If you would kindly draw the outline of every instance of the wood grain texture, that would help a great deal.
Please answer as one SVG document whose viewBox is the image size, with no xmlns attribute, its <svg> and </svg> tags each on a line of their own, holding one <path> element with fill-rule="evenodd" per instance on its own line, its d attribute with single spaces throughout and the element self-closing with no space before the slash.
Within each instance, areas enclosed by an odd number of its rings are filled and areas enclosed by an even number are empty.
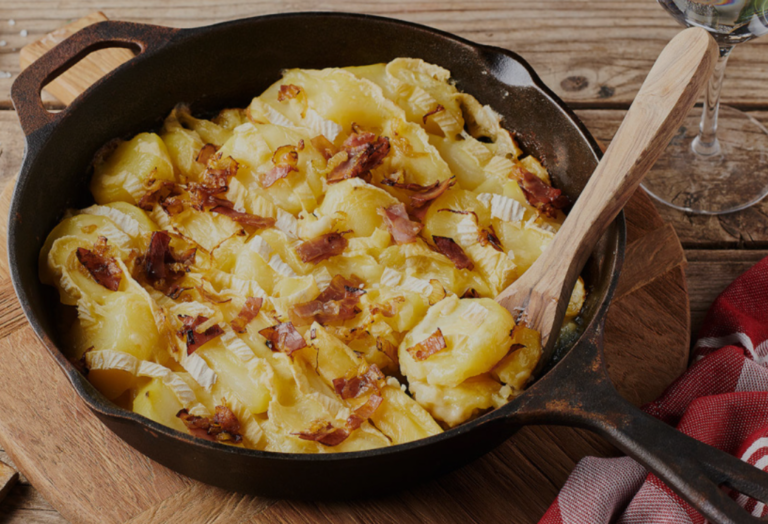
<svg viewBox="0 0 768 524">
<path fill-rule="evenodd" d="M 89 54 L 85 62 L 76 64 L 44 89 L 51 95 L 66 106 L 97 80 L 120 65 L 133 58 L 134 54 L 128 49 L 117 49 L 99 50 Z M 108 19 L 102 12 L 95 12 L 47 34 L 41 39 L 26 45 L 21 49 L 19 56 L 20 65 L 23 69 L 43 55 L 50 49 L 84 27 Z"/>
<path fill-rule="evenodd" d="M 71 21 L 83 17 L 98 7 L 110 18 L 180 27 L 193 27 L 244 17 L 280 12 L 316 10 L 360 12 L 393 17 L 428 25 L 483 43 L 510 49 L 524 56 L 549 86 L 567 101 L 590 106 L 628 106 L 661 49 L 681 28 L 652 0 L 544 0 L 535 2 L 500 0 L 389 1 L 311 0 L 257 0 L 246 2 L 227 0 L 167 0 L 160 4 L 153 0 L 89 2 L 85 0 L 4 0 L 0 7 L 0 38 L 8 43 L 0 52 L 0 71 L 10 72 L 12 77 L 0 79 L 0 107 L 10 107 L 9 88 L 19 70 L 18 49 Z M 724 102 L 749 107 L 768 107 L 764 91 L 768 81 L 768 39 L 759 39 L 738 47 L 730 60 L 723 92 Z M 17 23 L 11 27 L 6 21 L 12 18 Z M 19 35 L 22 29 L 29 31 L 26 37 Z"/>
<path fill-rule="evenodd" d="M 656 206 L 663 220 L 672 224 L 684 248 L 689 249 L 699 249 L 768 248 L 768 198 L 752 207 L 740 212 L 716 216 L 694 215 L 684 213 L 663 205 Z M 620 110 L 583 110 L 576 112 L 595 137 L 606 144 L 610 143 L 623 118 L 625 112 Z M 768 127 L 768 111 L 756 111 L 749 114 Z M 768 102 L 768 84 L 763 84 L 766 91 L 766 99 Z"/>
<path fill-rule="evenodd" d="M 645 175 L 665 148 L 711 76 L 718 56 L 717 45 L 708 33 L 698 28 L 689 28 L 680 33 L 664 48 L 647 77 L 607 150 L 550 246 L 523 275 L 496 297 L 496 301 L 540 334 L 544 355 L 543 361 L 547 361 L 562 323 L 574 282 L 601 235 L 626 204 Z M 656 261 L 641 259 L 645 264 L 654 265 Z"/>
<path fill-rule="evenodd" d="M 192 523 L 223 524 L 255 522 L 257 516 L 276 501 L 229 492 L 201 484 L 195 483 L 131 518 L 125 524 L 188 524 Z"/>
<path fill-rule="evenodd" d="M 75 398 L 64 377 L 39 343 L 32 339 L 28 328 L 18 329 L 0 345 L 0 384 L 9 372 L 15 380 L 24 380 L 23 371 L 35 366 L 57 396 L 46 403 L 27 403 L 12 411 L 9 420 L 0 420 L 0 444 L 13 443 L 11 453 L 24 470 L 38 452 L 49 458 L 42 466 L 31 468 L 31 479 L 46 492 L 77 481 L 92 489 L 95 501 L 76 493 L 49 497 L 72 522 L 116 522 L 129 517 L 134 522 L 223 522 L 218 511 L 231 522 L 248 522 L 246 515 L 255 515 L 259 522 L 377 521 L 418 522 L 535 522 L 546 509 L 578 460 L 586 455 L 611 456 L 617 452 L 594 434 L 571 428 L 527 427 L 491 454 L 465 468 L 405 493 L 371 500 L 326 504 L 266 501 L 222 492 L 191 481 L 179 482 L 171 472 L 139 456 L 99 425 L 93 430 L 93 417 Z M 638 290 L 632 281 L 620 281 L 621 294 L 608 318 L 606 357 L 612 377 L 625 396 L 638 404 L 653 396 L 685 366 L 688 334 L 687 295 L 682 275 L 683 259 L 677 243 L 653 252 L 657 265 L 644 272 L 642 263 L 633 264 L 648 283 Z M 469 13 L 453 2 L 393 2 L 367 5 L 332 1 L 312 5 L 318 9 L 335 8 L 388 13 L 452 30 L 476 31 L 477 39 L 518 38 L 538 32 L 531 27 L 564 27 L 566 20 L 558 10 L 562 5 L 570 15 L 570 26 L 584 15 L 588 2 L 545 2 L 535 8 L 521 2 L 476 2 Z M 133 20 L 188 26 L 286 8 L 278 2 L 239 4 L 184 4 L 173 0 L 153 9 L 145 0 L 115 7 L 130 16 L 107 15 Z M 572 93 L 571 100 L 612 101 L 630 100 L 663 44 L 679 30 L 653 2 L 642 2 L 641 11 L 654 14 L 668 27 L 654 32 L 667 36 L 647 39 L 631 52 L 652 57 L 640 72 L 625 75 L 621 89 L 589 83 Z M 100 493 L 95 482 L 112 482 L 113 469 L 108 468 L 95 479 L 77 477 L 83 472 L 77 438 L 98 443 L 95 461 L 106 452 L 117 457 L 118 464 L 128 468 L 137 460 L 139 473 L 151 471 L 149 487 L 140 473 L 136 479 L 117 477 L 128 485 L 129 509 L 119 510 L 114 492 Z M 646 254 L 645 246 L 670 236 L 648 196 L 638 192 L 627 205 L 629 253 Z M 29 409 L 37 409 L 40 427 L 48 424 L 47 436 L 62 423 L 61 413 L 75 413 L 79 424 L 65 432 L 68 446 L 51 447 L 37 441 L 19 446 L 5 436 L 8 427 L 21 425 Z M 19 504 L 11 513 L 0 505 L 0 522 L 64 522 L 24 479 L 9 496 Z M 544 65 L 533 64 L 547 78 L 549 67 L 579 48 L 582 55 L 609 57 L 600 67 L 609 70 L 615 49 L 603 49 L 596 43 L 601 36 L 593 30 L 583 42 L 563 34 L 545 35 L 561 42 L 565 55 L 554 56 L 551 47 L 534 51 Z M 20 165 L 23 140 L 12 111 L 0 112 L 0 186 L 12 178 Z M 3 8 L 13 3 L 17 27 L 25 20 L 37 21 L 54 28 L 62 24 L 67 12 L 73 19 L 92 10 L 80 1 L 57 3 L 55 17 L 35 19 L 40 7 L 53 5 L 46 1 L 23 5 L 7 1 L 0 10 L 0 31 L 6 30 Z M 607 28 L 606 42 L 627 37 L 611 26 L 618 11 L 628 16 L 641 1 L 591 3 L 592 13 L 607 7 L 599 21 L 587 21 L 595 28 Z M 607 128 L 621 119 L 623 111 L 597 111 L 606 118 L 598 123 Z M 528 12 L 529 26 L 499 16 L 499 12 Z M 26 349 L 5 365 L 6 342 Z M 7 384 L 0 389 L 0 406 L 14 396 Z M 136 489 L 158 492 L 153 482 L 161 482 L 167 489 L 155 495 L 133 493 Z M 290 4 L 291 10 L 307 9 L 308 2 Z M 564 82 L 568 88 L 583 86 L 583 81 Z M 666 322 L 658 322 L 659 310 L 666 312 Z M 696 295 L 703 297 L 714 291 L 714 286 Z M 533 17 L 548 7 L 548 17 Z M 0 71 L 6 57 L 0 49 Z M 5 84 L 0 80 L 0 105 Z M 572 64 L 562 70 L 572 76 Z M 528 42 L 532 50 L 542 42 Z M 516 23 L 514 32 L 503 29 Z M 635 278 L 630 271 L 623 279 Z M 505 34 L 493 33 L 501 27 Z"/>
<path fill-rule="evenodd" d="M 18 481 L 19 475 L 15 469 L 4 462 L 0 461 L 0 501 L 4 500 L 5 498 Z"/>
<path fill-rule="evenodd" d="M 192 484 L 190 480 L 158 465 L 126 445 L 97 420 L 95 416 L 79 398 L 29 327 L 25 327 L 0 341 L 0 356 L 2 380 L 0 403 L 3 407 L 3 414 L 0 418 L 0 443 L 16 464 L 62 515 L 71 522 L 94 523 L 120 523 Z"/>
</svg>

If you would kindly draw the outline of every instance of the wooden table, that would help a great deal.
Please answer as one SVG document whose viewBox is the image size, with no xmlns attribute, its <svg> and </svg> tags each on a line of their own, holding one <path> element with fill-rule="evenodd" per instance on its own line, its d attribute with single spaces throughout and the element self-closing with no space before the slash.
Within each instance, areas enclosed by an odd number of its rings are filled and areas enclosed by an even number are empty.
<svg viewBox="0 0 768 524">
<path fill-rule="evenodd" d="M 608 143 L 661 48 L 680 29 L 653 0 L 543 1 L 398 1 L 354 2 L 342 0 L 302 1 L 255 0 L 247 2 L 172 0 L 134 0 L 130 2 L 102 2 L 97 4 L 84 0 L 4 0 L 0 12 L 0 74 L 0 189 L 18 172 L 23 152 L 23 138 L 9 97 L 10 87 L 19 70 L 18 49 L 47 33 L 98 8 L 111 18 L 173 26 L 189 27 L 271 12 L 311 10 L 342 10 L 384 15 L 433 26 L 476 41 L 512 49 L 524 56 L 557 94 L 573 107 L 598 139 Z M 693 335 L 697 331 L 712 300 L 737 276 L 768 254 L 768 200 L 748 210 L 723 217 L 694 217 L 659 206 L 662 217 L 674 226 L 686 250 Z M 729 62 L 724 89 L 724 102 L 750 112 L 756 118 L 768 126 L 768 38 L 738 47 Z M 65 521 L 23 477 L 0 506 L 0 523 L 57 523 Z M 550 480 L 554 487 L 561 486 L 573 465 L 567 462 Z M 536 444 L 524 428 L 516 437 L 522 446 L 535 454 Z M 554 438 L 569 438 L 568 429 L 551 427 Z M 589 444 L 609 448 L 596 437 Z M 56 109 L 57 103 L 48 96 L 49 107 Z M 11 461 L 0 449 L 0 460 Z M 334 511 L 325 506 L 317 515 Z M 385 517 L 370 515 L 373 520 Z"/>
</svg>

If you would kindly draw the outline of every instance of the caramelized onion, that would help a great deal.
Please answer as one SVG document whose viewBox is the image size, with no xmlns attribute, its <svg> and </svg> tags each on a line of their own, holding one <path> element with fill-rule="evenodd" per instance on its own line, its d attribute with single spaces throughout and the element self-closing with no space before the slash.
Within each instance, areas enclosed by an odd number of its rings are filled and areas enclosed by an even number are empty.
<svg viewBox="0 0 768 524">
<path fill-rule="evenodd" d="M 200 150 L 196 158 L 196 162 L 201 163 L 207 165 L 212 156 L 219 150 L 214 144 L 206 143 Z"/>
<path fill-rule="evenodd" d="M 397 346 L 388 340 L 377 336 L 376 340 L 376 344 L 377 350 L 382 352 L 396 365 L 398 365 L 399 361 L 397 350 Z"/>
<path fill-rule="evenodd" d="M 338 150 L 331 141 L 329 141 L 324 135 L 319 135 L 311 139 L 311 143 L 314 148 L 326 159 L 326 161 L 333 157 L 338 151 Z"/>
<path fill-rule="evenodd" d="M 366 403 L 356 409 L 346 422 L 348 429 L 353 430 L 358 429 L 364 421 L 371 417 L 384 400 L 381 396 L 375 394 L 371 394 Z"/>
<path fill-rule="evenodd" d="M 291 145 L 285 145 L 276 149 L 271 160 L 275 166 L 262 177 L 261 183 L 264 188 L 267 188 L 274 184 L 279 179 L 287 177 L 288 174 L 294 171 L 298 171 L 297 165 L 298 163 L 298 152 L 296 147 Z"/>
<path fill-rule="evenodd" d="M 479 233 L 479 239 L 480 244 L 484 246 L 489 244 L 496 250 L 500 252 L 504 252 L 504 250 L 499 239 L 496 234 L 494 229 L 492 225 L 487 229 L 489 230 L 481 229 Z"/>
<path fill-rule="evenodd" d="M 438 352 L 447 347 L 445 340 L 439 327 L 435 332 L 430 335 L 427 339 L 407 349 L 408 353 L 417 361 L 423 361 Z"/>
<path fill-rule="evenodd" d="M 468 288 L 461 297 L 462 298 L 481 298 L 481 295 L 473 288 Z"/>
</svg>

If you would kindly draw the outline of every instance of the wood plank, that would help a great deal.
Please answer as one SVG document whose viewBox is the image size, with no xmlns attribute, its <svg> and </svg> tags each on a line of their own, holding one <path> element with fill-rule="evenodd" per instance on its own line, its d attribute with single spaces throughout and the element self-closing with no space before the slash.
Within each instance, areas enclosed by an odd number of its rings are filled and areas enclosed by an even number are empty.
<svg viewBox="0 0 768 524">
<path fill-rule="evenodd" d="M 191 486 L 158 503 L 128 520 L 125 524 L 188 524 L 192 523 L 221 524 L 254 522 L 258 515 L 275 502 L 266 499 L 251 497 L 210 487 L 196 482 Z"/>
<path fill-rule="evenodd" d="M 0 442 L 33 485 L 49 494 L 51 503 L 70 521 L 88 523 L 120 523 L 191 485 L 192 481 L 156 464 L 128 446 L 101 424 L 74 391 L 63 374 L 53 362 L 28 326 L 0 341 L 0 359 L 3 363 L 4 387 L 0 389 L 0 405 L 4 405 L 0 428 Z M 9 377 L 24 377 L 20 383 L 11 384 Z M 45 395 L 28 395 L 28 391 L 49 392 Z M 68 486 L 68 491 L 58 490 L 55 486 Z"/>
<path fill-rule="evenodd" d="M 98 79 L 132 58 L 134 53 L 126 49 L 115 48 L 96 51 L 88 55 L 87 59 L 76 64 L 44 89 L 64 105 L 68 105 Z M 50 49 L 84 27 L 108 19 L 103 13 L 95 12 L 72 23 L 53 31 L 40 40 L 24 46 L 20 52 L 20 64 L 22 70 L 42 56 Z"/>
<path fill-rule="evenodd" d="M 754 206 L 743 211 L 726 215 L 716 216 L 690 215 L 659 204 L 655 206 L 663 220 L 672 224 L 683 246 L 687 249 L 716 248 L 768 248 L 768 198 Z M 608 144 L 622 121 L 625 112 L 621 110 L 583 110 L 576 112 L 597 139 Z M 757 111 L 749 113 L 763 124 L 768 126 L 768 111 Z"/>
<path fill-rule="evenodd" d="M 15 486 L 19 479 L 19 474 L 15 469 L 4 462 L 0 461 L 0 501 L 4 500 L 14 486 Z"/>
<path fill-rule="evenodd" d="M 321 4 L 307 0 L 284 3 L 273 0 L 262 0 L 254 2 L 167 0 L 160 8 L 155 0 L 138 0 L 128 3 L 98 4 L 109 18 L 181 27 L 191 27 L 256 15 L 289 11 L 327 10 L 361 12 L 399 18 L 439 28 L 478 42 L 510 49 L 524 56 L 553 90 L 567 101 L 581 104 L 626 106 L 633 98 L 659 52 L 681 28 L 655 2 L 648 0 L 612 0 L 594 1 L 550 0 L 535 2 L 495 0 L 481 0 L 470 3 L 458 0 L 430 1 L 353 2 L 349 0 L 327 0 Z M 4 0 L 0 15 L 0 39 L 7 41 L 7 46 L 0 48 L 0 71 L 11 73 L 11 78 L 0 78 L 0 107 L 10 107 L 9 95 L 11 83 L 19 71 L 18 49 L 74 19 L 82 18 L 93 10 L 93 3 L 77 0 L 62 3 L 56 0 Z M 738 47 L 730 60 L 723 95 L 726 103 L 766 107 L 765 88 L 768 83 L 768 39 L 760 39 Z M 25 38 L 19 34 L 24 28 L 29 33 Z M 11 27 L 7 22 L 11 17 L 17 22 Z"/>
<path fill-rule="evenodd" d="M 692 331 L 694 335 L 691 341 L 694 341 L 709 308 L 717 296 L 734 280 L 768 255 L 768 250 L 687 250 L 686 254 L 688 261 L 686 272 L 690 302 Z"/>
</svg>

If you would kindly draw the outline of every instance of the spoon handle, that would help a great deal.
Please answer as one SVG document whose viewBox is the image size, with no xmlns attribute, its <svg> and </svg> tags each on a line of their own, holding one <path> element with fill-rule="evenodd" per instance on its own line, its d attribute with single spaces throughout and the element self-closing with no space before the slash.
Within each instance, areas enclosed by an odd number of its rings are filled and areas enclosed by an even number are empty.
<svg viewBox="0 0 768 524">
<path fill-rule="evenodd" d="M 543 324 L 561 322 L 563 307 L 558 307 L 559 314 L 551 315 L 551 304 L 567 302 L 568 284 L 572 285 L 594 246 L 604 231 L 624 206 L 639 184 L 643 177 L 663 151 L 690 109 L 713 71 L 718 51 L 717 45 L 704 29 L 690 28 L 681 32 L 664 48 L 647 77 L 604 156 L 549 247 L 524 275 L 497 298 L 502 305 L 518 301 L 511 295 L 523 289 L 535 290 L 533 296 L 541 297 L 544 301 L 534 300 L 524 309 L 529 325 L 548 335 L 550 327 Z"/>
</svg>

